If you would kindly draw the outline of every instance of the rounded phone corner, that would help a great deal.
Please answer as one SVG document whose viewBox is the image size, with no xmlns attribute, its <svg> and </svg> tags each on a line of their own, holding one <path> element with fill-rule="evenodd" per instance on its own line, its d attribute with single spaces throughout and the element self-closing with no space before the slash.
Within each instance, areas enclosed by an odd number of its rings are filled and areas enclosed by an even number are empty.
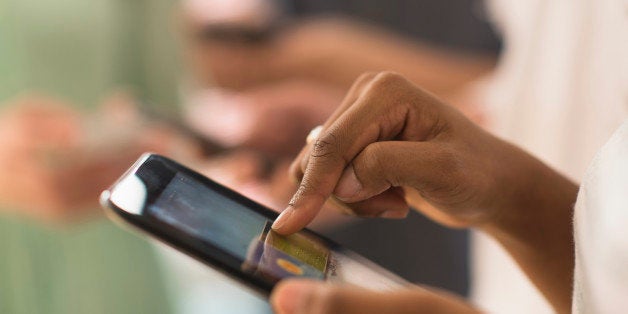
<svg viewBox="0 0 628 314">
<path fill-rule="evenodd" d="M 143 181 L 135 174 L 131 173 L 122 178 L 110 189 L 102 192 L 100 200 L 102 205 L 105 207 L 115 207 L 116 210 L 135 215 L 142 215 L 145 205 L 147 197 L 147 188 Z"/>
<path fill-rule="evenodd" d="M 110 207 L 109 202 L 110 197 L 111 193 L 109 190 L 105 190 L 100 194 L 99 199 L 99 203 L 102 208 L 106 208 Z"/>
</svg>

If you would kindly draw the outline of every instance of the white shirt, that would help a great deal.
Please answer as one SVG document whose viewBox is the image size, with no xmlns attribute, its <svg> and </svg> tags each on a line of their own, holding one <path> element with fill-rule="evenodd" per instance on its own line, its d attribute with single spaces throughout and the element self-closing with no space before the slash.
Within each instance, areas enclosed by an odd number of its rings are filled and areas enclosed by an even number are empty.
<svg viewBox="0 0 628 314">
<path fill-rule="evenodd" d="M 576 263 L 574 283 L 573 313 L 628 313 L 628 119 L 595 157 L 588 171 L 580 190 L 575 209 L 575 223 Z"/>
<path fill-rule="evenodd" d="M 492 15 L 505 40 L 505 49 L 495 74 L 487 89 L 486 100 L 492 122 L 491 129 L 498 135 L 524 148 L 576 181 L 581 181 L 586 168 L 595 154 L 628 114 L 628 0 L 491 0 L 489 2 Z M 473 279 L 472 294 L 475 301 L 491 313 L 551 313 L 550 307 L 500 246 L 486 236 L 475 234 L 473 240 L 472 267 Z"/>
</svg>

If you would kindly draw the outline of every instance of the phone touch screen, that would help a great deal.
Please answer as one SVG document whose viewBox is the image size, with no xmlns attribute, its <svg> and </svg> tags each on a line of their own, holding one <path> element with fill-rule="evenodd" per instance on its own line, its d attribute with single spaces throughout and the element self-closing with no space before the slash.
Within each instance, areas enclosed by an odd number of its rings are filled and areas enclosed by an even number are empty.
<svg viewBox="0 0 628 314">
<path fill-rule="evenodd" d="M 290 276 L 301 276 L 325 279 L 330 254 L 329 249 L 322 242 L 302 234 L 295 234 L 287 237 L 277 234 L 270 229 L 272 221 L 234 201 L 227 198 L 205 187 L 193 179 L 178 172 L 154 203 L 148 206 L 148 214 L 195 237 L 211 243 L 223 250 L 243 261 L 241 266 L 242 270 L 254 273 L 267 279 L 275 281 Z"/>
</svg>

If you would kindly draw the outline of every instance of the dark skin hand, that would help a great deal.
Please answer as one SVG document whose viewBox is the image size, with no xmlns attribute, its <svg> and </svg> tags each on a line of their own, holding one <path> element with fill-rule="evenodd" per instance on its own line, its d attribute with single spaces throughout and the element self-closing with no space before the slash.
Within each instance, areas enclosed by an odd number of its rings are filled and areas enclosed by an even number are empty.
<svg viewBox="0 0 628 314">
<path fill-rule="evenodd" d="M 384 72 L 363 75 L 353 86 L 336 112 L 327 120 L 317 140 L 304 148 L 292 167 L 292 172 L 300 181 L 300 185 L 290 204 L 273 225 L 274 230 L 282 234 L 291 234 L 306 226 L 316 215 L 325 202 L 332 196 L 344 202 L 355 214 L 369 217 L 404 218 L 411 206 L 436 221 L 451 227 L 473 227 L 489 234 L 503 245 L 559 313 L 571 312 L 571 301 L 573 270 L 573 241 L 571 223 L 572 212 L 577 193 L 577 186 L 522 150 L 489 134 L 463 116 L 460 112 L 395 73 Z M 327 289 L 337 289 L 338 295 L 347 296 L 347 310 L 353 304 L 358 309 L 361 301 L 349 301 L 351 292 L 341 293 L 345 288 L 313 283 L 287 282 L 276 289 L 272 299 L 280 312 L 287 300 L 291 285 L 298 285 L 308 293 L 327 295 Z M 400 291 L 401 299 L 416 302 L 414 308 L 400 307 L 398 312 L 419 309 L 420 297 L 409 292 Z M 442 313 L 453 312 L 447 306 L 450 295 L 442 295 L 436 302 L 443 301 Z M 299 313 L 304 308 L 298 308 L 284 313 Z M 330 302 L 340 302 L 335 296 Z"/>
</svg>

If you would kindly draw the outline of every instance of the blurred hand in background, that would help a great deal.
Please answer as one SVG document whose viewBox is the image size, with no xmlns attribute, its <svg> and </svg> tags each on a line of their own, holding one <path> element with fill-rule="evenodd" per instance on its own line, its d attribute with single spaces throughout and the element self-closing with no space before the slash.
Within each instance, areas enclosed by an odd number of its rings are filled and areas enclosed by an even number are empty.
<svg viewBox="0 0 628 314">
<path fill-rule="evenodd" d="M 87 114 L 75 110 L 69 105 L 49 97 L 28 95 L 12 100 L 0 115 L 0 170 L 3 174 L 0 178 L 0 203 L 5 210 L 9 209 L 17 214 L 48 222 L 69 222 L 86 219 L 99 213 L 97 201 L 99 193 L 106 188 L 144 151 L 166 152 L 174 146 L 180 147 L 183 140 L 167 127 L 142 121 L 130 98 L 118 95 L 107 100 L 96 114 Z"/>
<path fill-rule="evenodd" d="M 201 90 L 193 96 L 185 114 L 187 123 L 194 129 L 205 136 L 213 139 L 230 148 L 240 147 L 255 150 L 268 157 L 277 159 L 290 158 L 297 153 L 310 129 L 319 124 L 334 110 L 341 97 L 340 91 L 314 82 L 292 80 L 259 86 L 240 92 L 216 88 Z"/>
</svg>

